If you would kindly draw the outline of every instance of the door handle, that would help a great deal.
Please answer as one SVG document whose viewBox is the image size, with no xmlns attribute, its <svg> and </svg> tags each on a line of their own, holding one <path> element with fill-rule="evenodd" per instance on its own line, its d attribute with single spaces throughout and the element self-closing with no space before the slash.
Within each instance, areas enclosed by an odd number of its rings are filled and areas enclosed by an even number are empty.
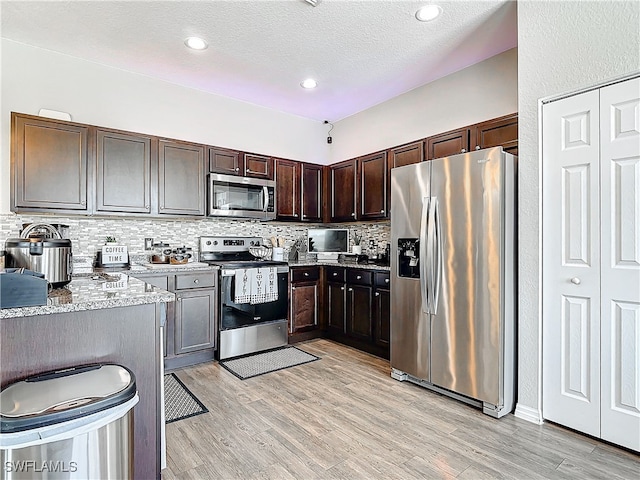
<svg viewBox="0 0 640 480">
<path fill-rule="evenodd" d="M 442 233 L 439 209 L 438 197 L 433 197 L 432 200 L 431 205 L 433 212 L 432 218 L 433 230 L 432 243 L 433 253 L 431 269 L 432 267 L 432 314 L 437 314 L 439 299 L 440 287 L 442 276 L 442 254 L 443 248 L 442 241 Z"/>
<path fill-rule="evenodd" d="M 419 271 L 422 309 L 423 313 L 429 313 L 428 285 L 429 281 L 427 277 L 427 271 L 426 267 L 427 263 L 428 248 L 427 233 L 428 235 L 429 213 L 430 197 L 423 197 L 422 203 L 419 244 Z"/>
<path fill-rule="evenodd" d="M 572 277 L 570 281 L 574 284 L 576 285 L 580 285 L 581 284 L 581 280 L 577 277 Z"/>
<path fill-rule="evenodd" d="M 263 186 L 264 204 L 263 211 L 267 213 L 269 200 L 268 188 L 267 186 Z"/>
</svg>

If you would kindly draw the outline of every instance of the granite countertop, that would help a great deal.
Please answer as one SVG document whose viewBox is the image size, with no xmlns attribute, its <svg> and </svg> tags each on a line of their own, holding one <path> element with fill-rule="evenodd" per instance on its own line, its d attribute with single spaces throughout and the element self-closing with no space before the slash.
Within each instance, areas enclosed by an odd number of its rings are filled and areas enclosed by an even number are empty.
<svg viewBox="0 0 640 480">
<path fill-rule="evenodd" d="M 289 260 L 288 263 L 290 267 L 310 266 L 334 266 L 350 268 L 365 269 L 373 270 L 390 271 L 390 266 L 378 265 L 373 264 L 355 263 L 346 262 L 324 261 L 318 261 L 314 259 L 309 259 L 305 260 Z"/>
<path fill-rule="evenodd" d="M 27 307 L 0 309 L 0 319 L 7 318 L 41 315 L 139 305 L 146 304 L 171 302 L 175 300 L 174 294 L 153 286 L 123 273 L 96 273 L 91 275 L 74 276 L 71 282 L 62 288 L 53 290 L 49 293 L 47 305 Z"/>
</svg>

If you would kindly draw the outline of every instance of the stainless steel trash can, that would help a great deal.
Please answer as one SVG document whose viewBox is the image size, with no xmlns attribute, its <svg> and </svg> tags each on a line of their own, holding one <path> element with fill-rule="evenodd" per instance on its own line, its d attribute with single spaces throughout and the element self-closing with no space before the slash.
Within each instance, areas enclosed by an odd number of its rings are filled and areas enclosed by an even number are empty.
<svg viewBox="0 0 640 480">
<path fill-rule="evenodd" d="M 40 374 L 10 385 L 0 392 L 0 455 L 1 479 L 68 479 L 127 479 L 133 477 L 133 408 L 139 400 L 134 375 L 129 369 L 118 365 L 100 364 L 72 368 Z"/>
</svg>

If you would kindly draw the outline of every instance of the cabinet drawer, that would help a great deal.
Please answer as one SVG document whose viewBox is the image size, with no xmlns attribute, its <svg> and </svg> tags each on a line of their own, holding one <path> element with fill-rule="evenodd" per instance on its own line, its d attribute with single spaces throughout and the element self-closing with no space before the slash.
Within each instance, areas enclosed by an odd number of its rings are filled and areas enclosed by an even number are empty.
<svg viewBox="0 0 640 480">
<path fill-rule="evenodd" d="M 192 274 L 176 275 L 176 279 L 175 288 L 177 290 L 197 288 L 210 287 L 215 286 L 215 278 L 213 273 L 194 273 Z"/>
<path fill-rule="evenodd" d="M 375 280 L 375 284 L 377 287 L 381 287 L 390 288 L 390 272 L 375 272 L 374 275 Z"/>
<path fill-rule="evenodd" d="M 369 271 L 353 269 L 349 269 L 347 272 L 347 283 L 355 284 L 368 285 L 373 285 L 373 272 Z"/>
<path fill-rule="evenodd" d="M 327 281 L 332 282 L 338 282 L 343 283 L 346 281 L 345 268 L 335 267 L 327 267 Z"/>
<path fill-rule="evenodd" d="M 319 279 L 319 267 L 296 267 L 291 269 L 291 277 L 293 283 L 297 282 L 306 281 L 314 281 Z"/>
</svg>

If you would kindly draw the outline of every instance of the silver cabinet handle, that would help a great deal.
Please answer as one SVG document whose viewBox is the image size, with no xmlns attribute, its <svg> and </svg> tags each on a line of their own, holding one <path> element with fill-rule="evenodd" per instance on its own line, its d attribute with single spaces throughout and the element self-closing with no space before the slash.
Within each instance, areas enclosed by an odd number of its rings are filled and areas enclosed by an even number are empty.
<svg viewBox="0 0 640 480">
<path fill-rule="evenodd" d="M 362 276 L 361 275 L 357 275 L 356 277 L 358 280 L 362 278 Z"/>
<path fill-rule="evenodd" d="M 180 302 L 182 301 L 182 298 L 177 298 L 177 301 Z"/>
<path fill-rule="evenodd" d="M 334 277 L 338 275 L 337 272 L 334 272 L 333 275 Z"/>
<path fill-rule="evenodd" d="M 86 205 L 86 201 L 82 200 L 84 201 L 81 201 L 81 205 Z"/>
<path fill-rule="evenodd" d="M 476 150 L 480 150 L 481 148 L 478 144 L 475 148 Z"/>
<path fill-rule="evenodd" d="M 292 286 L 291 289 L 291 290 L 295 290 L 297 288 Z"/>
<path fill-rule="evenodd" d="M 461 153 L 466 153 L 466 149 L 463 148 L 461 151 Z"/>
<path fill-rule="evenodd" d="M 309 275 L 309 273 L 308 272 L 304 272 L 304 276 L 308 277 Z"/>
<path fill-rule="evenodd" d="M 239 172 L 239 167 L 236 167 L 235 170 L 237 172 Z"/>
<path fill-rule="evenodd" d="M 161 204 L 160 207 L 162 209 L 164 209 L 164 204 Z"/>
<path fill-rule="evenodd" d="M 380 296 L 380 293 L 379 292 L 375 292 L 375 296 Z"/>
<path fill-rule="evenodd" d="M 581 284 L 581 280 L 577 277 L 572 277 L 570 281 L 574 284 L 577 285 Z"/>
<path fill-rule="evenodd" d="M 384 214 L 385 212 L 384 208 L 383 210 L 380 211 L 380 213 Z"/>
<path fill-rule="evenodd" d="M 355 217 L 356 216 L 355 212 L 350 215 L 353 217 Z"/>
<path fill-rule="evenodd" d="M 294 217 L 297 217 L 300 216 L 296 213 L 295 212 Z"/>
<path fill-rule="evenodd" d="M 199 284 L 199 279 L 194 279 L 194 284 Z"/>
<path fill-rule="evenodd" d="M 345 289 L 345 287 L 341 287 L 341 290 L 344 291 Z"/>
<path fill-rule="evenodd" d="M 389 283 L 390 281 L 389 277 L 388 279 L 387 277 L 385 280 L 385 283 Z"/>
<path fill-rule="evenodd" d="M 149 205 L 145 205 L 145 208 L 148 209 L 151 207 Z"/>
<path fill-rule="evenodd" d="M 348 291 L 351 291 L 349 292 L 353 291 L 353 288 L 349 288 Z"/>
</svg>

